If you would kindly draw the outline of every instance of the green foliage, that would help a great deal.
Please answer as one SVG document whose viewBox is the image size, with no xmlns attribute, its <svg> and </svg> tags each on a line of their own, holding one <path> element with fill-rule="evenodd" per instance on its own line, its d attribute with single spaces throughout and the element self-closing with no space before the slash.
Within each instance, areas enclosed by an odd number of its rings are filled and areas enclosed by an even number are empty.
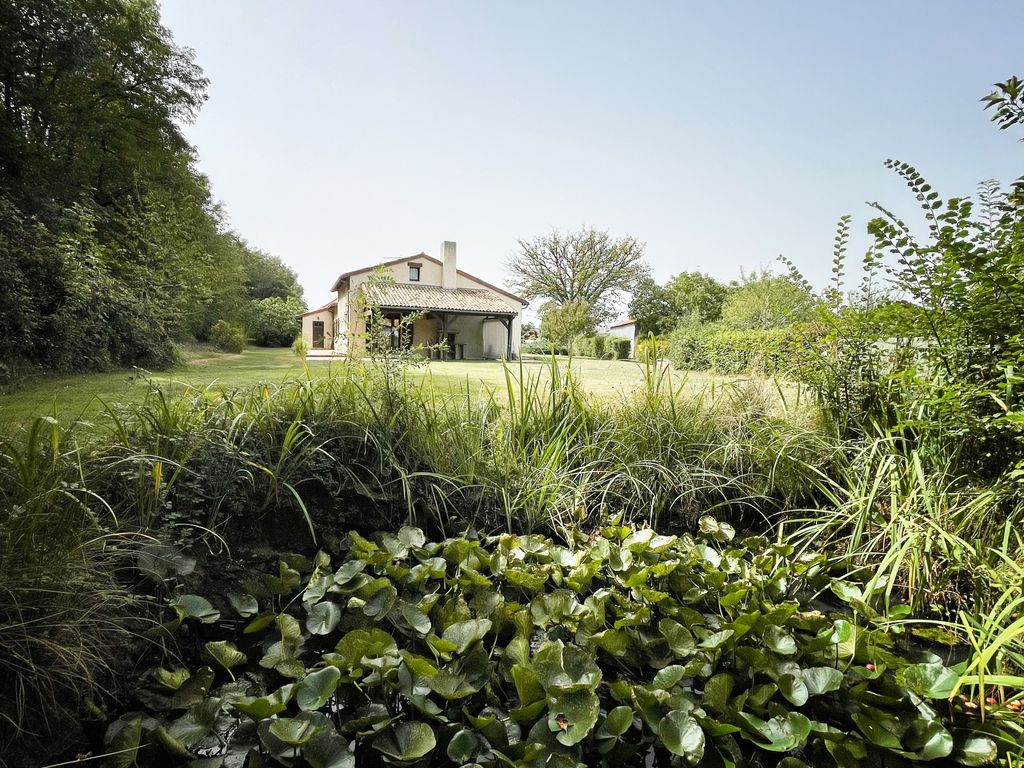
<svg viewBox="0 0 1024 768">
<path fill-rule="evenodd" d="M 564 304 L 546 304 L 541 311 L 541 337 L 551 343 L 557 348 L 573 348 L 577 338 L 593 332 L 595 321 L 591 306 L 584 302 L 575 301 Z"/>
<path fill-rule="evenodd" d="M 430 543 L 420 530 L 408 527 L 368 538 L 351 532 L 336 559 L 321 551 L 304 565 L 305 579 L 261 600 L 266 621 L 240 624 L 232 617 L 209 629 L 191 618 L 188 632 L 232 637 L 207 654 L 219 660 L 219 674 L 188 660 L 192 675 L 169 692 L 160 668 L 145 673 L 136 688 L 145 711 L 127 713 L 111 725 L 107 743 L 127 733 L 127 744 L 178 759 L 201 755 L 234 761 L 258 750 L 273 764 L 290 764 L 299 756 L 314 765 L 329 751 L 338 765 L 364 764 L 377 752 L 393 763 L 543 765 L 557 754 L 568 764 L 641 766 L 677 756 L 693 766 L 713 754 L 741 767 L 789 753 L 819 765 L 880 764 L 889 757 L 973 765 L 983 756 L 1020 755 L 1021 724 L 997 717 L 977 728 L 965 703 L 947 701 L 958 676 L 932 655 L 912 660 L 900 654 L 891 635 L 840 610 L 827 614 L 800 604 L 793 596 L 856 589 L 855 583 L 831 576 L 826 557 L 752 536 L 737 542 L 732 527 L 704 516 L 697 535 L 672 536 L 612 525 L 562 546 L 539 536 L 456 537 Z M 331 605 L 339 620 L 322 628 L 323 605 Z M 303 632 L 303 623 L 324 629 L 316 634 Z"/>
<path fill-rule="evenodd" d="M 775 329 L 803 322 L 810 318 L 815 304 L 813 295 L 807 286 L 787 275 L 774 275 L 768 272 L 763 272 L 745 279 L 739 287 L 732 291 L 722 305 L 722 323 L 724 327 L 742 331 Z"/>
<path fill-rule="evenodd" d="M 251 301 L 246 310 L 246 325 L 249 337 L 259 346 L 291 346 L 301 330 L 298 317 L 306 308 L 302 301 L 293 297 L 283 298 L 277 296 L 265 299 Z"/>
<path fill-rule="evenodd" d="M 684 272 L 670 278 L 663 287 L 648 277 L 641 278 L 634 290 L 628 312 L 636 323 L 638 336 L 655 335 L 667 335 L 681 325 L 704 325 L 721 320 L 723 304 L 735 287 L 722 284 L 710 276 L 697 272 Z"/>
<path fill-rule="evenodd" d="M 623 292 L 631 292 L 639 279 L 646 274 L 647 269 L 642 261 L 643 245 L 630 236 L 615 240 L 605 231 L 585 228 L 571 233 L 552 232 L 529 241 L 519 239 L 520 252 L 506 264 L 516 289 L 527 298 L 542 298 L 555 307 L 573 306 L 586 307 L 591 318 L 587 325 L 591 328 L 613 316 Z"/>
<path fill-rule="evenodd" d="M 661 360 L 668 360 L 670 348 L 670 343 L 669 339 L 661 338 L 645 338 L 638 341 L 636 345 L 637 348 L 635 356 L 638 361 L 645 363 L 652 363 Z"/>
<path fill-rule="evenodd" d="M 666 283 L 665 289 L 671 297 L 675 311 L 676 321 L 671 327 L 674 328 L 680 324 L 706 324 L 716 322 L 721 319 L 724 303 L 729 295 L 735 290 L 735 284 L 725 285 L 708 275 L 697 272 L 685 272 L 674 276 Z"/>
<path fill-rule="evenodd" d="M 226 352 L 239 353 L 244 349 L 247 339 L 245 330 L 241 327 L 220 319 L 210 328 L 210 341 L 219 349 Z"/>
<path fill-rule="evenodd" d="M 717 326 L 705 327 L 681 326 L 670 337 L 668 357 L 678 370 L 709 370 L 724 374 L 737 374 L 755 372 L 767 375 L 790 375 L 807 356 L 806 347 L 814 337 L 814 329 L 806 324 L 782 329 L 758 330 L 731 330 Z"/>
<path fill-rule="evenodd" d="M 293 294 L 298 288 L 280 263 L 276 279 L 262 280 L 261 269 L 275 260 L 253 251 L 227 230 L 206 179 L 194 167 L 194 151 L 183 137 L 181 125 L 190 121 L 205 98 L 206 83 L 190 52 L 175 45 L 152 0 L 59 0 L 0 8 L 0 103 L 0 361 L 28 363 L 46 368 L 74 371 L 120 366 L 165 367 L 174 361 L 176 340 L 206 337 L 216 319 L 236 320 L 247 297 L 247 271 L 253 278 L 253 289 L 267 282 Z"/>
<path fill-rule="evenodd" d="M 116 575 L 127 566 L 136 546 L 130 535 L 112 536 L 110 512 L 96 507 L 81 481 L 82 456 L 52 418 L 40 417 L 21 437 L 0 436 L 0 593 L 0 691 L 0 750 L 6 758 L 16 759 L 19 738 L 26 749 L 39 749 L 43 755 L 55 745 L 61 748 L 69 723 L 78 719 L 81 702 L 106 686 L 123 657 L 122 650 L 129 638 L 124 617 L 142 601 L 120 585 Z M 52 722 L 52 732 L 40 726 Z"/>
<path fill-rule="evenodd" d="M 629 359 L 631 351 L 632 343 L 631 339 L 619 337 L 611 336 L 608 339 L 607 345 L 610 350 L 610 358 L 617 360 L 622 360 Z"/>
<path fill-rule="evenodd" d="M 611 356 L 611 342 L 613 337 L 602 334 L 585 336 L 577 340 L 574 347 L 574 353 L 580 356 L 601 359 L 607 358 Z"/>
<path fill-rule="evenodd" d="M 649 276 L 644 276 L 637 281 L 628 306 L 628 316 L 635 322 L 638 335 L 645 336 L 649 334 L 659 335 L 669 333 L 678 323 L 678 316 L 671 292 L 665 287 L 661 286 Z"/>
</svg>

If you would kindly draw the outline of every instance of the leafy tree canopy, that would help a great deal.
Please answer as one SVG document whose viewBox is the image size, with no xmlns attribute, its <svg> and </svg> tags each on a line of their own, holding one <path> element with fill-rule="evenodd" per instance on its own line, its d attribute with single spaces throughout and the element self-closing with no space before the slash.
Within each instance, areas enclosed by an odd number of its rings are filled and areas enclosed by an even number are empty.
<svg viewBox="0 0 1024 768">
<path fill-rule="evenodd" d="M 532 240 L 519 240 L 520 253 L 507 264 L 515 288 L 528 298 L 546 298 L 558 306 L 587 304 L 591 315 L 591 326 L 612 317 L 624 293 L 630 292 L 648 269 L 642 260 L 643 245 L 628 235 L 616 240 L 605 231 L 586 228 L 570 233 L 562 233 L 556 230 Z"/>
<path fill-rule="evenodd" d="M 577 337 L 594 332 L 593 312 L 591 307 L 584 302 L 577 301 L 559 305 L 551 302 L 541 309 L 541 336 L 557 348 L 564 349 L 570 348 Z"/>
<path fill-rule="evenodd" d="M 815 300 L 808 287 L 787 275 L 774 275 L 766 270 L 747 278 L 729 297 L 722 306 L 722 321 L 726 326 L 737 329 L 748 330 L 779 328 L 809 319 L 814 310 Z"/>
</svg>

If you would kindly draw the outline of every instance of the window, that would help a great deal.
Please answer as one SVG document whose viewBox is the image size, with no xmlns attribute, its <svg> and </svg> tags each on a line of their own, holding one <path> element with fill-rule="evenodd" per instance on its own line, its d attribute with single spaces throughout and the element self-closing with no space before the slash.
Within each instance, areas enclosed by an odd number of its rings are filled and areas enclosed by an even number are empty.
<svg viewBox="0 0 1024 768">
<path fill-rule="evenodd" d="M 420 282 L 421 265 L 417 264 L 409 263 L 409 282 Z"/>
</svg>

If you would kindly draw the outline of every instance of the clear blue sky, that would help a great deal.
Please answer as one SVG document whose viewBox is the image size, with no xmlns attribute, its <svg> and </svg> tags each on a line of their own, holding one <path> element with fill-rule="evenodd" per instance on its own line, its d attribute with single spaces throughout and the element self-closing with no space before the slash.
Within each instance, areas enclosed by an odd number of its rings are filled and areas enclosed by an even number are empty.
<svg viewBox="0 0 1024 768">
<path fill-rule="evenodd" d="M 1024 2 L 948 1 L 626 2 L 262 2 L 255 0 L 163 0 L 163 20 L 180 44 L 193 48 L 210 81 L 209 100 L 187 134 L 199 150 L 200 164 L 235 228 L 252 243 L 282 258 L 298 272 L 310 306 L 326 301 L 335 275 L 347 269 L 424 250 L 435 254 L 442 239 L 457 240 L 461 268 L 504 283 L 504 264 L 516 251 L 516 238 L 590 225 L 646 242 L 646 258 L 658 280 L 683 270 L 703 270 L 723 280 L 773 263 L 780 252 L 792 258 L 815 284 L 827 281 L 835 221 L 850 212 L 860 234 L 870 214 L 863 202 L 876 199 L 912 215 L 913 200 L 882 162 L 890 156 L 916 164 L 942 195 L 969 194 L 981 179 L 1011 180 L 1024 171 L 1024 147 L 1012 133 L 996 131 L 978 102 L 994 82 L 1024 71 Z"/>
</svg>

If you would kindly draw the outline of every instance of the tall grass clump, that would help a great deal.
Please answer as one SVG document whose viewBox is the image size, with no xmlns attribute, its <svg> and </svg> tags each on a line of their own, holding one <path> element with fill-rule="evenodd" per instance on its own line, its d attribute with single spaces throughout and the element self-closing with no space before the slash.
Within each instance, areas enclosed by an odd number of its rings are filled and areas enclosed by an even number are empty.
<svg viewBox="0 0 1024 768">
<path fill-rule="evenodd" d="M 111 511 L 90 488 L 86 462 L 81 448 L 67 438 L 54 418 L 38 418 L 22 436 L 0 437 L 0 692 L 0 754 L 17 742 L 40 743 L 66 735 L 84 701 L 110 683 L 121 649 L 129 634 L 128 622 L 138 600 L 117 578 L 134 546 L 131 538 L 113 533 Z"/>
</svg>

